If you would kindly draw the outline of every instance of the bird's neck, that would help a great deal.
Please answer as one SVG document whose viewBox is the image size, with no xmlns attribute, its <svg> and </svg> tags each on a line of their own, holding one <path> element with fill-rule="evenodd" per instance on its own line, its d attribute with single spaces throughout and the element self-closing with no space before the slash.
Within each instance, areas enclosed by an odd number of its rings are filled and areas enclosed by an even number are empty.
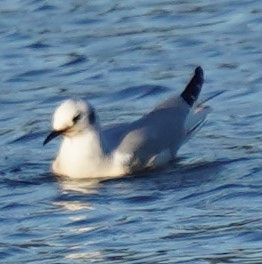
<svg viewBox="0 0 262 264">
<path fill-rule="evenodd" d="M 89 130 L 72 137 L 65 137 L 62 142 L 59 154 L 53 165 L 53 170 L 58 174 L 69 176 L 73 178 L 116 177 L 125 174 L 126 172 L 121 164 L 123 163 L 115 159 L 110 152 L 106 149 L 106 145 L 102 136 L 101 132 Z"/>
<path fill-rule="evenodd" d="M 95 161 L 95 159 L 101 159 L 105 158 L 106 154 L 105 143 L 102 137 L 102 135 L 100 131 L 94 130 L 90 130 L 90 129 L 84 131 L 80 134 L 68 140 L 71 147 L 81 151 L 83 152 L 78 155 L 84 154 L 85 157 L 91 159 Z M 65 143 L 66 141 L 68 139 L 65 139 Z"/>
<path fill-rule="evenodd" d="M 68 175 L 76 173 L 81 174 L 80 172 L 85 172 L 90 171 L 90 173 L 95 173 L 95 170 L 103 163 L 106 158 L 106 154 L 101 134 L 97 131 L 89 129 L 71 137 L 64 137 L 61 145 L 59 154 L 57 158 L 57 162 L 61 170 L 63 170 L 62 174 Z"/>
</svg>

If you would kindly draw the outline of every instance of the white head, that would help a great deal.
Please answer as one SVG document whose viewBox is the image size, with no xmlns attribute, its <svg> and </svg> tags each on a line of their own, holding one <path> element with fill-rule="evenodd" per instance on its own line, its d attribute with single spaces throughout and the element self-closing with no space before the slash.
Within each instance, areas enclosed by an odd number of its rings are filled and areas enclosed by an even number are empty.
<svg viewBox="0 0 262 264">
<path fill-rule="evenodd" d="M 60 134 L 62 134 L 65 136 L 71 137 L 82 132 L 87 129 L 91 129 L 96 127 L 97 122 L 95 112 L 93 108 L 90 104 L 86 104 L 83 100 L 76 100 L 68 99 L 61 104 L 55 111 L 53 118 L 52 124 L 53 130 L 49 135 L 44 142 L 44 145 Z"/>
</svg>

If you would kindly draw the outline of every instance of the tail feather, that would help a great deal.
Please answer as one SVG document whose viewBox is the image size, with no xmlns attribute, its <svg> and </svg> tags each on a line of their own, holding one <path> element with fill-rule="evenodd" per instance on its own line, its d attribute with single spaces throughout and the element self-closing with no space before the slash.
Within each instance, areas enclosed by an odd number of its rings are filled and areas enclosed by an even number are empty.
<svg viewBox="0 0 262 264">
<path fill-rule="evenodd" d="M 211 108 L 207 106 L 203 107 L 202 105 L 201 107 L 197 107 L 190 113 L 188 117 L 185 125 L 186 133 L 186 140 L 187 140 L 193 136 L 204 124 L 207 116 L 211 111 Z"/>
<path fill-rule="evenodd" d="M 223 91 L 220 91 L 212 95 L 205 99 L 198 103 L 200 104 L 198 104 L 199 106 L 202 105 L 207 102 L 220 95 L 224 93 L 225 91 L 226 90 L 221 90 Z"/>
</svg>

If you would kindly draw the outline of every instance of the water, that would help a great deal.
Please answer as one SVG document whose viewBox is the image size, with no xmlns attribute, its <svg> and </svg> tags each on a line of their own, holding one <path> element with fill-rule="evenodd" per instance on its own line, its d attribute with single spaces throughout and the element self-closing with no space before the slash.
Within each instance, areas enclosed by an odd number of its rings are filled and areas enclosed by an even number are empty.
<svg viewBox="0 0 262 264">
<path fill-rule="evenodd" d="M 262 113 L 261 64 L 262 60 L 261 43 L 261 1 L 241 1 L 165 1 L 150 0 L 132 1 L 79 1 L 2 0 L 0 8 L 0 57 L 1 77 L 0 118 L 1 122 L 0 135 L 1 154 L 0 159 L 0 263 L 202 263 L 260 263 L 262 259 L 261 241 L 262 233 L 262 185 L 261 174 L 262 156 L 261 151 Z M 164 98 L 181 91 L 197 65 L 201 65 L 205 70 L 206 80 L 202 95 L 204 98 L 222 90 L 226 91 L 212 101 L 213 110 L 205 127 L 186 145 L 180 150 L 178 161 L 167 168 L 130 177 L 106 182 L 71 182 L 55 178 L 48 168 L 58 148 L 58 140 L 43 148 L 42 143 L 50 127 L 50 119 L 55 106 L 65 98 L 72 97 L 87 99 L 95 106 L 103 124 L 109 124 L 136 119 Z"/>
</svg>

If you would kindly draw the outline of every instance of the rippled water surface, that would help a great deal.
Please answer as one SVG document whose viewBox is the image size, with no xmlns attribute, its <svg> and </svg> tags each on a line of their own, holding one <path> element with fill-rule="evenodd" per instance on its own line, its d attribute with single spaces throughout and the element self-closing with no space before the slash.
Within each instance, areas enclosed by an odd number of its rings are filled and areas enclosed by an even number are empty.
<svg viewBox="0 0 262 264">
<path fill-rule="evenodd" d="M 262 10 L 261 1 L 256 0 L 236 1 L 163 1 L 157 0 L 125 1 L 90 1 L 78 0 L 58 1 L 26 0 L 1 0 L 0 11 L 0 96 L 0 144 L 1 148 L 0 165 L 0 263 L 204 263 L 262 263 L 262 181 L 261 177 L 262 157 L 262 100 L 261 69 L 262 63 L 261 38 Z M 91 102 L 96 108 L 102 123 L 106 125 L 136 119 L 164 98 L 181 91 L 197 65 L 201 65 L 205 71 L 206 80 L 202 94 L 203 99 L 221 90 L 226 92 L 210 101 L 213 109 L 204 128 L 180 150 L 177 162 L 164 169 L 108 182 L 73 181 L 56 179 L 50 171 L 49 166 L 58 148 L 59 140 L 43 148 L 42 143 L 49 130 L 51 115 L 55 106 L 68 97 L 82 98 Z"/>
</svg>

